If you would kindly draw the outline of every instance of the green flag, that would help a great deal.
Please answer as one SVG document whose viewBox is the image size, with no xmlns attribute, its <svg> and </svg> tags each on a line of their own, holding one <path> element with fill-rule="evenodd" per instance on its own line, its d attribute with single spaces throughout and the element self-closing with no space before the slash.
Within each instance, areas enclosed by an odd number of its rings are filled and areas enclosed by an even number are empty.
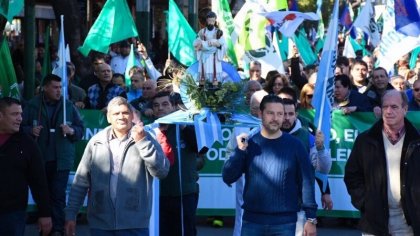
<svg viewBox="0 0 420 236">
<path fill-rule="evenodd" d="M 298 34 L 294 36 L 294 39 L 296 46 L 305 65 L 312 65 L 317 62 L 317 57 L 313 50 L 312 49 L 311 45 L 308 40 L 306 36 L 306 34 L 303 27 L 298 31 Z"/>
<path fill-rule="evenodd" d="M 0 0 L 0 14 L 6 18 L 7 19 L 8 10 L 9 6 L 9 0 Z"/>
<path fill-rule="evenodd" d="M 236 66 L 238 66 L 237 58 L 235 53 L 234 46 L 232 42 L 231 35 L 234 30 L 234 24 L 232 15 L 230 9 L 229 4 L 227 0 L 212 0 L 212 11 L 214 11 L 218 17 L 218 21 L 219 27 L 224 33 L 223 36 L 224 36 L 227 48 L 227 55 L 231 63 L 235 65 Z"/>
<path fill-rule="evenodd" d="M 110 44 L 121 41 L 128 38 L 138 36 L 138 33 L 130 11 L 127 4 L 126 0 L 107 0 L 98 17 L 89 32 L 84 42 L 83 46 L 78 49 L 86 57 L 92 49 L 103 53 L 108 53 L 109 47 Z"/>
<path fill-rule="evenodd" d="M 187 66 L 191 65 L 196 61 L 195 56 L 195 51 L 193 45 L 193 43 L 196 38 L 196 34 L 189 24 L 182 13 L 177 6 L 174 0 L 169 0 L 169 9 L 167 17 L 168 43 L 169 50 L 180 63 Z"/>
<path fill-rule="evenodd" d="M 6 96 L 9 97 L 13 97 L 17 99 L 19 99 L 20 98 L 18 86 L 13 64 L 10 53 L 8 44 L 6 38 L 4 38 L 2 42 L 0 44 L 0 97 Z"/>
<path fill-rule="evenodd" d="M 9 22 L 12 22 L 13 18 L 21 12 L 23 8 L 24 4 L 24 0 L 0 0 L 0 14 L 4 16 Z"/>
<path fill-rule="evenodd" d="M 130 53 L 128 57 L 128 59 L 125 74 L 125 80 L 126 88 L 129 89 L 131 85 L 131 80 L 129 74 L 130 69 L 135 66 L 140 66 L 139 60 L 135 57 L 134 48 L 133 44 L 131 44 L 131 48 Z"/>
</svg>

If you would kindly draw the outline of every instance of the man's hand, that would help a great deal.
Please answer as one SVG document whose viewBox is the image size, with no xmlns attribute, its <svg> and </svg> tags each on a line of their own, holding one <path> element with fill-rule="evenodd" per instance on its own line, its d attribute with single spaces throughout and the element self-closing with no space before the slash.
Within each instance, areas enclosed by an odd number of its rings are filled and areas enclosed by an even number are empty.
<svg viewBox="0 0 420 236">
<path fill-rule="evenodd" d="M 35 137 L 39 137 L 41 130 L 43 127 L 44 126 L 39 125 L 37 126 L 33 126 L 32 129 L 32 133 Z"/>
<path fill-rule="evenodd" d="M 47 236 L 51 232 L 52 226 L 52 221 L 51 217 L 41 217 L 38 219 L 38 223 L 39 231 L 42 232 L 42 236 Z"/>
<path fill-rule="evenodd" d="M 84 102 L 80 101 L 76 102 L 75 101 L 75 106 L 80 109 L 84 109 L 85 107 L 85 106 Z"/>
<path fill-rule="evenodd" d="M 153 110 L 151 108 L 147 108 L 147 110 L 146 108 L 144 112 L 145 116 L 150 117 L 154 116 L 153 115 Z"/>
<path fill-rule="evenodd" d="M 324 136 L 322 132 L 323 131 L 318 130 L 316 131 L 315 140 L 315 145 L 317 150 L 323 150 L 324 148 Z"/>
<path fill-rule="evenodd" d="M 221 45 L 219 41 L 214 39 L 215 40 L 212 40 L 208 42 L 209 44 L 209 46 L 218 47 L 222 46 Z"/>
<path fill-rule="evenodd" d="M 65 227 L 65 235 L 68 236 L 74 236 L 76 232 L 75 230 L 76 228 L 76 221 L 74 220 L 68 220 L 70 221 L 66 221 L 65 224 L 64 229 Z"/>
<path fill-rule="evenodd" d="M 324 194 L 321 196 L 321 200 L 323 209 L 328 210 L 332 210 L 333 208 L 333 202 L 331 198 L 331 195 L 329 194 Z"/>
<path fill-rule="evenodd" d="M 69 136 L 74 135 L 74 131 L 75 132 L 73 128 L 72 128 L 67 124 L 62 124 L 59 126 L 63 129 L 62 130 L 64 136 L 69 135 Z"/>
<path fill-rule="evenodd" d="M 354 112 L 358 109 L 357 108 L 356 106 L 351 106 L 349 107 L 342 107 L 341 109 L 344 115 L 346 115 Z"/>
<path fill-rule="evenodd" d="M 139 141 L 145 137 L 146 135 L 145 130 L 144 132 L 144 127 L 142 122 L 140 122 L 132 127 L 131 132 L 131 136 L 135 142 Z"/>
<path fill-rule="evenodd" d="M 309 222 L 306 222 L 304 226 L 304 236 L 316 236 L 316 225 L 313 224 Z"/>
<path fill-rule="evenodd" d="M 247 149 L 248 143 L 248 134 L 244 133 L 242 133 L 236 137 L 237 143 L 238 148 L 241 150 L 245 151 Z"/>
<path fill-rule="evenodd" d="M 139 43 L 137 47 L 138 52 L 142 57 L 144 60 L 148 59 L 148 56 L 146 48 L 142 43 Z"/>
</svg>

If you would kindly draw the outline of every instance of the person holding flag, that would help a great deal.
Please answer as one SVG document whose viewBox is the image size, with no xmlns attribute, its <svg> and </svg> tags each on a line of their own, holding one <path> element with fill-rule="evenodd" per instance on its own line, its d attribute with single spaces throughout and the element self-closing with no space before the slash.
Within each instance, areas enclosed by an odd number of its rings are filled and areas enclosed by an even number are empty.
<svg viewBox="0 0 420 236">
<path fill-rule="evenodd" d="M 28 101 L 23 112 L 23 119 L 21 125 L 22 130 L 33 137 L 41 150 L 43 154 L 44 169 L 47 177 L 48 189 L 50 193 L 49 202 L 51 206 L 53 228 L 52 226 L 52 235 L 63 235 L 64 231 L 64 212 L 66 196 L 66 190 L 69 172 L 73 168 L 75 153 L 75 143 L 83 137 L 84 126 L 78 111 L 71 101 L 63 99 L 62 92 L 62 80 L 58 75 L 49 74 L 43 79 L 42 92 Z M 63 104 L 66 106 L 66 115 L 64 113 Z"/>
</svg>

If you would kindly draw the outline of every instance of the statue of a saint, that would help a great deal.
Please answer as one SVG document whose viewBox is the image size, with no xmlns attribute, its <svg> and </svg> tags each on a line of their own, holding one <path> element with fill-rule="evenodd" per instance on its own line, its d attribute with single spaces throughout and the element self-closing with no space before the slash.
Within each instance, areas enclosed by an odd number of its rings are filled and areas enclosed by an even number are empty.
<svg viewBox="0 0 420 236">
<path fill-rule="evenodd" d="M 198 34 L 198 38 L 194 42 L 194 47 L 197 54 L 197 58 L 199 62 L 199 82 L 200 86 L 205 86 L 206 81 L 210 81 L 216 87 L 218 83 L 222 81 L 222 65 L 221 63 L 224 57 L 226 52 L 225 41 L 223 37 L 223 32 L 217 27 L 216 20 L 217 16 L 214 12 L 210 11 L 206 17 L 206 27 L 202 28 Z"/>
</svg>

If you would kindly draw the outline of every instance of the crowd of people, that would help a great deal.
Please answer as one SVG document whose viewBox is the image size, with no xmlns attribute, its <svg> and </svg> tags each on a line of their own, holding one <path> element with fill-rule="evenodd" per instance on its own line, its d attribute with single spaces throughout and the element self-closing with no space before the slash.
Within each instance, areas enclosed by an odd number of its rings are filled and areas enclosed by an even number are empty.
<svg viewBox="0 0 420 236">
<path fill-rule="evenodd" d="M 62 101 L 62 77 L 51 74 L 37 80 L 36 96 L 26 102 L 6 97 L 0 99 L 0 155 L 5 165 L 1 167 L 0 235 L 23 235 L 29 185 L 38 209 L 40 231 L 42 235 L 75 235 L 77 215 L 88 195 L 87 212 L 91 235 L 149 235 L 149 221 L 152 209 L 152 178 L 160 178 L 159 209 L 159 235 L 197 235 L 195 222 L 199 195 L 198 174 L 203 165 L 207 149 L 198 150 L 194 126 L 182 126 L 178 138 L 175 125 L 162 124 L 148 132 L 145 125 L 185 107 L 180 95 L 180 82 L 186 69 L 169 58 L 163 68 L 156 68 L 144 45 L 138 43 L 136 54 L 141 65 L 128 68 L 129 84 L 125 76 L 130 50 L 130 42 L 125 40 L 111 46 L 110 54 L 91 53 L 91 72 L 81 78 L 77 78 L 74 64 L 67 62 L 68 100 Z M 312 102 L 317 76 L 317 68 L 313 66 L 303 67 L 297 47 L 285 64 L 286 72 L 272 70 L 263 78 L 261 61 L 250 61 L 248 73 L 244 79 L 243 96 L 248 114 L 261 118 L 261 126 L 254 129 L 235 127 L 227 148 L 228 158 L 222 169 L 223 181 L 229 185 L 236 183 L 236 215 L 234 235 L 316 235 L 316 220 L 315 182 L 320 186 L 322 209 L 333 210 L 332 193 L 327 182 L 315 176 L 315 172 L 328 174 L 332 163 L 330 153 L 323 145 L 329 135 L 318 131 L 310 121 L 298 114 L 299 109 L 313 109 Z M 408 65 L 408 55 L 396 63 L 395 75 L 390 77 L 386 69 L 374 66 L 375 56 L 369 55 L 348 58 L 342 55 L 342 41 L 340 43 L 336 62 L 333 107 L 346 115 L 355 112 L 373 112 L 378 120 L 371 128 L 358 136 L 346 166 L 344 180 L 353 205 L 361 212 L 360 228 L 364 235 L 420 235 L 420 159 L 420 136 L 415 127 L 405 117 L 407 111 L 420 111 L 420 58 L 412 71 Z M 76 141 L 82 140 L 84 125 L 79 113 L 80 109 L 91 109 L 103 111 L 110 125 L 89 140 L 79 164 L 67 199 L 66 191 L 69 174 L 74 165 Z M 201 39 L 195 43 L 196 50 L 213 47 L 213 65 L 200 64 L 200 80 L 210 80 L 215 86 L 221 82 L 221 69 L 216 64 L 223 42 L 213 27 L 203 29 Z M 205 41 L 211 33 L 218 39 L 209 43 Z M 243 69 L 237 68 L 244 75 Z"/>
</svg>

